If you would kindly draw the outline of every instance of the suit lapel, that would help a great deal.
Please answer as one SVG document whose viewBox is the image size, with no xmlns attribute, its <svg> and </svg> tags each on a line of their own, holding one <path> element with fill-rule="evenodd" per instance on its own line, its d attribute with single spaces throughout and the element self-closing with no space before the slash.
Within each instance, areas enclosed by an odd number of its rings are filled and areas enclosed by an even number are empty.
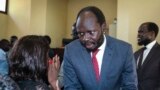
<svg viewBox="0 0 160 90">
<path fill-rule="evenodd" d="M 100 83 L 101 85 L 99 86 L 104 86 L 104 83 L 106 83 L 106 85 L 109 84 L 105 82 L 107 81 L 110 79 L 106 80 L 108 78 L 106 76 L 110 74 L 110 69 L 109 69 L 111 66 L 112 59 L 113 53 L 113 46 L 111 45 L 112 43 L 109 36 L 108 38 L 107 36 L 107 42 L 104 53 L 103 58 L 101 69 L 100 79 Z"/>
<path fill-rule="evenodd" d="M 149 62 L 153 59 L 151 59 L 155 52 L 156 52 L 156 48 L 158 45 L 158 43 L 156 43 L 151 50 L 147 56 L 142 66 L 142 71 L 143 69 L 143 68 L 147 66 L 148 63 L 149 65 Z"/>
<path fill-rule="evenodd" d="M 136 61 L 136 63 L 139 57 L 142 52 L 142 48 L 134 54 Z"/>
<path fill-rule="evenodd" d="M 96 76 L 95 76 L 93 67 L 91 57 L 90 52 L 88 52 L 84 47 L 82 51 L 83 52 L 81 52 L 83 56 L 82 59 L 83 57 L 83 62 L 84 62 L 83 66 L 85 67 L 86 67 L 86 73 L 87 71 L 89 75 L 87 76 L 89 81 L 90 79 L 91 81 L 90 82 L 93 84 L 95 85 L 93 86 L 97 85 Z M 86 66 L 84 66 L 84 65 L 85 65 Z"/>
</svg>

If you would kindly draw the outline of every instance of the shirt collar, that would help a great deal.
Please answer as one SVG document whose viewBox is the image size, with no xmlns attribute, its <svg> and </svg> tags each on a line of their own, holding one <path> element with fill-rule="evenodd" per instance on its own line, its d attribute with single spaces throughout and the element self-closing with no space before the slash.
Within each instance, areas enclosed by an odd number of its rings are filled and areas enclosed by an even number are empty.
<svg viewBox="0 0 160 90">
<path fill-rule="evenodd" d="M 146 46 L 147 49 L 151 49 L 156 43 L 156 40 L 153 41 Z"/>
</svg>

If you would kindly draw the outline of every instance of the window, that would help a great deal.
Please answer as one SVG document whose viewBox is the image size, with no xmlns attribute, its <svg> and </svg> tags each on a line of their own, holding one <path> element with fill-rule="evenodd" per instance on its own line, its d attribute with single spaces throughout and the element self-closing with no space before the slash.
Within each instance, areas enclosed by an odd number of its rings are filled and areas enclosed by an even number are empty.
<svg viewBox="0 0 160 90">
<path fill-rule="evenodd" d="M 0 0 L 0 13 L 7 13 L 8 1 L 9 0 Z"/>
</svg>

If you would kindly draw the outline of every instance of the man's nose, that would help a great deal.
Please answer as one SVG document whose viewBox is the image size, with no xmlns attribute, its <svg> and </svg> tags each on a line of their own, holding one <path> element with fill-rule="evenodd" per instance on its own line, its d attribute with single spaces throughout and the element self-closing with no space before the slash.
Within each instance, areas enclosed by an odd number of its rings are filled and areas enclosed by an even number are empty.
<svg viewBox="0 0 160 90">
<path fill-rule="evenodd" d="M 140 34 L 138 34 L 137 37 L 138 39 L 140 36 Z"/>
<path fill-rule="evenodd" d="M 83 40 L 88 41 L 90 37 L 89 33 L 85 33 L 84 38 L 83 36 Z"/>
</svg>

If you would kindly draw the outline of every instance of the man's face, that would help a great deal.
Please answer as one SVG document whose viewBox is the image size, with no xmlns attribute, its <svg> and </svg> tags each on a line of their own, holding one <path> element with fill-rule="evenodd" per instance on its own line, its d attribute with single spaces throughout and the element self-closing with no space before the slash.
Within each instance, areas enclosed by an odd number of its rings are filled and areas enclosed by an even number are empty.
<svg viewBox="0 0 160 90">
<path fill-rule="evenodd" d="M 79 38 L 80 41 L 83 46 L 87 49 L 91 51 L 96 49 L 102 44 L 103 40 L 103 23 L 100 27 L 100 25 L 97 21 L 97 19 L 95 15 L 91 12 L 87 11 L 89 12 L 84 12 L 78 17 L 76 26 Z"/>
<path fill-rule="evenodd" d="M 146 46 L 148 44 L 152 41 L 152 34 L 153 32 L 152 31 L 148 31 L 147 25 L 146 24 L 142 24 L 139 28 L 138 33 L 137 40 L 138 38 L 138 45 L 142 45 Z"/>
</svg>

